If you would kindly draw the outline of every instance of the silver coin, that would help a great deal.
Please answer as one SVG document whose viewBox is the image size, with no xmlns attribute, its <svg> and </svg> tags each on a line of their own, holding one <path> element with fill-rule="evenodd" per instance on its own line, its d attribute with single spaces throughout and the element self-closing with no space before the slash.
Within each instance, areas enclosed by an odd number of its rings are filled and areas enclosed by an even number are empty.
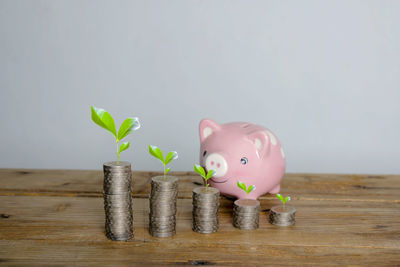
<svg viewBox="0 0 400 267">
<path fill-rule="evenodd" d="M 130 163 L 122 162 L 118 165 L 114 162 L 110 162 L 103 165 L 104 177 L 103 187 L 104 191 L 103 193 L 104 203 L 106 236 L 112 240 L 126 240 L 132 238 L 134 234 L 133 231 L 133 212 L 132 207 L 131 184 L 131 176 Z"/>
<path fill-rule="evenodd" d="M 277 206 L 270 209 L 269 222 L 272 224 L 279 226 L 289 226 L 295 223 L 295 216 L 296 210 L 295 208 L 290 206 L 286 206 L 284 210 L 282 206 Z"/>
<path fill-rule="evenodd" d="M 192 201 L 193 208 L 192 213 L 192 230 L 199 233 L 212 233 L 217 231 L 219 223 L 218 217 L 219 205 L 219 191 L 215 188 L 198 187 L 193 190 Z"/>
<path fill-rule="evenodd" d="M 233 218 L 233 224 L 236 228 L 249 230 L 253 229 L 257 229 L 259 226 L 259 219 L 260 205 L 259 201 L 250 199 L 242 199 L 234 201 Z"/>
<path fill-rule="evenodd" d="M 151 185 L 151 191 L 149 195 L 149 205 L 150 209 L 149 216 L 149 233 L 154 236 L 159 237 L 166 237 L 174 235 L 176 232 L 175 228 L 176 226 L 176 213 L 177 209 L 176 204 L 178 192 L 178 180 L 176 177 L 168 176 L 158 176 L 152 178 Z"/>
</svg>

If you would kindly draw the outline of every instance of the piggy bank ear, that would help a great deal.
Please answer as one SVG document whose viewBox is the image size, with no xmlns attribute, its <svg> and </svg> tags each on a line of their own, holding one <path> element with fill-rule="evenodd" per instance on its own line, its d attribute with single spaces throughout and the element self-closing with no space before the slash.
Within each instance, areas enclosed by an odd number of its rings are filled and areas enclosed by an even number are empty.
<svg viewBox="0 0 400 267">
<path fill-rule="evenodd" d="M 202 142 L 213 133 L 216 131 L 220 130 L 221 126 L 217 123 L 216 122 L 209 119 L 204 119 L 200 121 L 199 128 L 200 141 Z"/>
<path fill-rule="evenodd" d="M 270 148 L 270 142 L 269 135 L 265 132 L 261 130 L 258 131 L 250 133 L 247 135 L 247 139 L 251 141 L 255 147 L 256 148 L 256 152 L 258 157 L 261 158 L 269 154 Z"/>
</svg>

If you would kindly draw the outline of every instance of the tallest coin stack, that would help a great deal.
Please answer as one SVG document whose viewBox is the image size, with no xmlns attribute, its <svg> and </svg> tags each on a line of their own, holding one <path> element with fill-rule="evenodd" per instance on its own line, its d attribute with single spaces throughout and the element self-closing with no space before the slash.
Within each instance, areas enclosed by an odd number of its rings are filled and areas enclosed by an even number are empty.
<svg viewBox="0 0 400 267">
<path fill-rule="evenodd" d="M 131 166 L 129 162 L 110 162 L 103 164 L 104 178 L 103 190 L 105 215 L 106 215 L 105 222 L 106 235 L 109 239 L 121 241 L 130 239 L 134 236 L 133 227 L 133 218 L 131 190 Z"/>
</svg>

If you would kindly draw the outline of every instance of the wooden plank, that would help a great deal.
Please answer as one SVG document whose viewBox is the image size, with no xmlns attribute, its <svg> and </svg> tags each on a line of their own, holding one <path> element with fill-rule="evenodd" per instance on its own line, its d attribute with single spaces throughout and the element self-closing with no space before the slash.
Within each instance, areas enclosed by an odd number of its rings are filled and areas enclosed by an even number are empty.
<svg viewBox="0 0 400 267">
<path fill-rule="evenodd" d="M 303 200 L 318 200 L 322 199 L 352 201 L 392 202 L 400 203 L 400 175 L 348 175 L 326 174 L 285 174 L 282 184 L 282 194 L 291 194 L 294 199 Z M 0 169 L 0 195 L 15 195 L 38 196 L 45 195 L 50 196 L 54 195 L 65 196 L 92 196 L 97 197 L 101 196 L 103 175 L 101 171 L 79 170 L 30 170 Z M 192 172 L 174 172 L 173 174 L 180 178 L 179 187 L 179 198 L 191 198 L 191 192 L 194 187 L 202 183 L 201 178 Z M 150 188 L 149 184 L 151 177 L 161 174 L 156 172 L 150 172 L 134 171 L 133 176 L 134 183 L 133 190 L 134 197 L 138 197 L 147 198 Z M 268 194 L 260 198 L 269 199 L 275 198 Z"/>
<path fill-rule="evenodd" d="M 150 179 L 159 173 L 143 172 L 134 172 L 134 206 L 135 238 L 127 242 L 114 242 L 107 240 L 104 234 L 104 222 L 103 201 L 101 197 L 102 185 L 102 173 L 97 171 L 45 170 L 22 170 L 0 169 L 0 265 L 15 266 L 77 265 L 81 266 L 102 265 L 137 265 L 156 266 L 161 264 L 180 265 L 238 265 L 242 266 L 257 265 L 358 265 L 391 266 L 400 265 L 400 175 L 369 175 L 287 174 L 282 184 L 283 192 L 293 195 L 291 203 L 297 208 L 297 222 L 294 226 L 282 228 L 268 224 L 266 212 L 260 213 L 260 229 L 253 231 L 236 230 L 232 225 L 232 201 L 221 197 L 220 226 L 219 232 L 209 235 L 198 234 L 191 230 L 191 190 L 201 182 L 201 178 L 191 172 L 174 173 L 180 177 L 177 222 L 177 235 L 167 239 L 151 237 L 148 232 L 148 196 Z M 261 198 L 262 209 L 267 209 L 279 203 L 273 196 L 267 195 Z"/>
<path fill-rule="evenodd" d="M 17 197 L 1 196 L 0 206 L 3 213 L 0 220 L 0 264 L 21 266 L 70 265 L 142 265 L 149 266 L 162 264 L 181 265 L 264 265 L 268 263 L 273 265 L 358 265 L 390 266 L 400 264 L 399 225 L 399 212 L 398 205 L 393 203 L 378 203 L 371 207 L 362 202 L 351 203 L 322 201 L 314 203 L 307 201 L 297 201 L 293 203 L 298 209 L 297 222 L 293 227 L 282 228 L 267 224 L 265 213 L 261 214 L 260 229 L 253 231 L 242 231 L 234 228 L 231 224 L 231 214 L 232 202 L 222 198 L 220 215 L 221 225 L 219 232 L 209 235 L 194 233 L 190 228 L 190 199 L 180 199 L 178 203 L 178 231 L 176 236 L 164 239 L 151 237 L 147 231 L 147 220 L 148 204 L 146 199 L 134 199 L 135 219 L 135 238 L 128 242 L 113 242 L 106 239 L 103 228 L 104 218 L 101 199 L 97 198 L 63 197 Z M 263 208 L 273 205 L 272 201 L 262 200 Z"/>
<path fill-rule="evenodd" d="M 178 203 L 177 226 L 177 235 L 170 239 L 154 238 L 148 234 L 148 199 L 138 198 L 134 200 L 135 235 L 133 242 L 167 243 L 172 246 L 178 246 L 182 243 L 201 243 L 211 241 L 220 244 L 233 244 L 245 246 L 260 245 L 346 247 L 390 249 L 398 249 L 400 254 L 400 211 L 398 203 L 377 203 L 373 205 L 363 202 L 350 203 L 338 201 L 322 201 L 314 202 L 299 200 L 292 203 L 297 209 L 297 221 L 295 225 L 290 227 L 278 227 L 267 223 L 267 215 L 264 211 L 260 215 L 260 228 L 255 231 L 245 231 L 236 229 L 232 225 L 232 201 L 221 198 L 220 219 L 220 228 L 218 232 L 210 235 L 202 235 L 191 231 L 191 199 L 179 199 Z M 3 215 L 0 221 L 0 240 L 45 240 L 103 242 L 107 240 L 104 234 L 104 214 L 101 198 L 57 197 L 22 197 L 0 196 L 0 205 Z M 262 210 L 278 203 L 268 200 L 261 200 Z"/>
<path fill-rule="evenodd" d="M 151 246 L 143 242 L 129 242 L 119 243 L 108 241 L 101 242 L 79 241 L 71 241 L 59 242 L 52 240 L 26 240 L 0 241 L 0 263 L 9 266 L 122 266 L 199 265 L 240 266 L 353 266 L 396 266 L 400 265 L 399 251 L 393 249 L 325 247 L 307 246 L 309 247 L 269 245 L 255 245 L 219 244 L 213 241 L 199 243 L 182 243 L 170 247 L 167 242 L 156 243 Z"/>
</svg>

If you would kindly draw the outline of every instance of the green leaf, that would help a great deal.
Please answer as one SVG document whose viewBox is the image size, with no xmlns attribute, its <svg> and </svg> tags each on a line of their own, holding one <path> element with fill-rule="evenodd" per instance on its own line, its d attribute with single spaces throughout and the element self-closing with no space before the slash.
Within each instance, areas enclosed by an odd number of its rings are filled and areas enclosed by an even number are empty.
<svg viewBox="0 0 400 267">
<path fill-rule="evenodd" d="M 239 181 L 238 180 L 237 185 L 238 187 L 246 192 L 246 186 L 243 182 Z"/>
<path fill-rule="evenodd" d="M 164 163 L 164 159 L 163 154 L 160 148 L 156 147 L 158 146 L 149 145 L 149 153 L 153 156 L 158 159 L 162 162 Z"/>
<path fill-rule="evenodd" d="M 165 165 L 169 164 L 172 160 L 174 160 L 178 158 L 178 153 L 176 151 L 173 151 L 169 152 L 165 158 Z"/>
<path fill-rule="evenodd" d="M 139 119 L 135 117 L 136 118 L 129 118 L 125 119 L 123 123 L 121 125 L 118 131 L 118 140 L 122 140 L 124 138 L 132 132 L 140 128 L 140 126 Z"/>
<path fill-rule="evenodd" d="M 126 143 L 121 144 L 119 150 L 120 153 L 124 151 L 130 147 L 130 142 L 126 142 Z"/>
<path fill-rule="evenodd" d="M 165 174 L 167 174 L 171 169 L 172 168 L 168 168 L 165 170 Z"/>
<path fill-rule="evenodd" d="M 247 193 L 248 194 L 256 189 L 255 185 L 250 185 L 247 189 L 246 191 Z"/>
<path fill-rule="evenodd" d="M 117 138 L 116 129 L 114 120 L 110 114 L 106 111 L 104 109 L 98 108 L 91 106 L 91 117 L 93 121 L 94 122 L 101 127 L 109 131 L 113 134 L 115 138 Z"/>
<path fill-rule="evenodd" d="M 207 180 L 213 176 L 215 175 L 216 171 L 215 170 L 212 170 L 208 171 L 208 172 L 206 176 L 206 180 Z"/>
<path fill-rule="evenodd" d="M 281 194 L 276 194 L 276 196 L 279 200 L 283 202 L 284 200 Z"/>
<path fill-rule="evenodd" d="M 288 195 L 286 198 L 285 196 L 284 203 L 286 203 L 288 201 L 290 201 L 290 197 Z"/>
<path fill-rule="evenodd" d="M 206 176 L 204 168 L 202 166 L 195 164 L 194 165 L 194 171 L 195 171 L 204 178 L 206 178 Z"/>
</svg>

